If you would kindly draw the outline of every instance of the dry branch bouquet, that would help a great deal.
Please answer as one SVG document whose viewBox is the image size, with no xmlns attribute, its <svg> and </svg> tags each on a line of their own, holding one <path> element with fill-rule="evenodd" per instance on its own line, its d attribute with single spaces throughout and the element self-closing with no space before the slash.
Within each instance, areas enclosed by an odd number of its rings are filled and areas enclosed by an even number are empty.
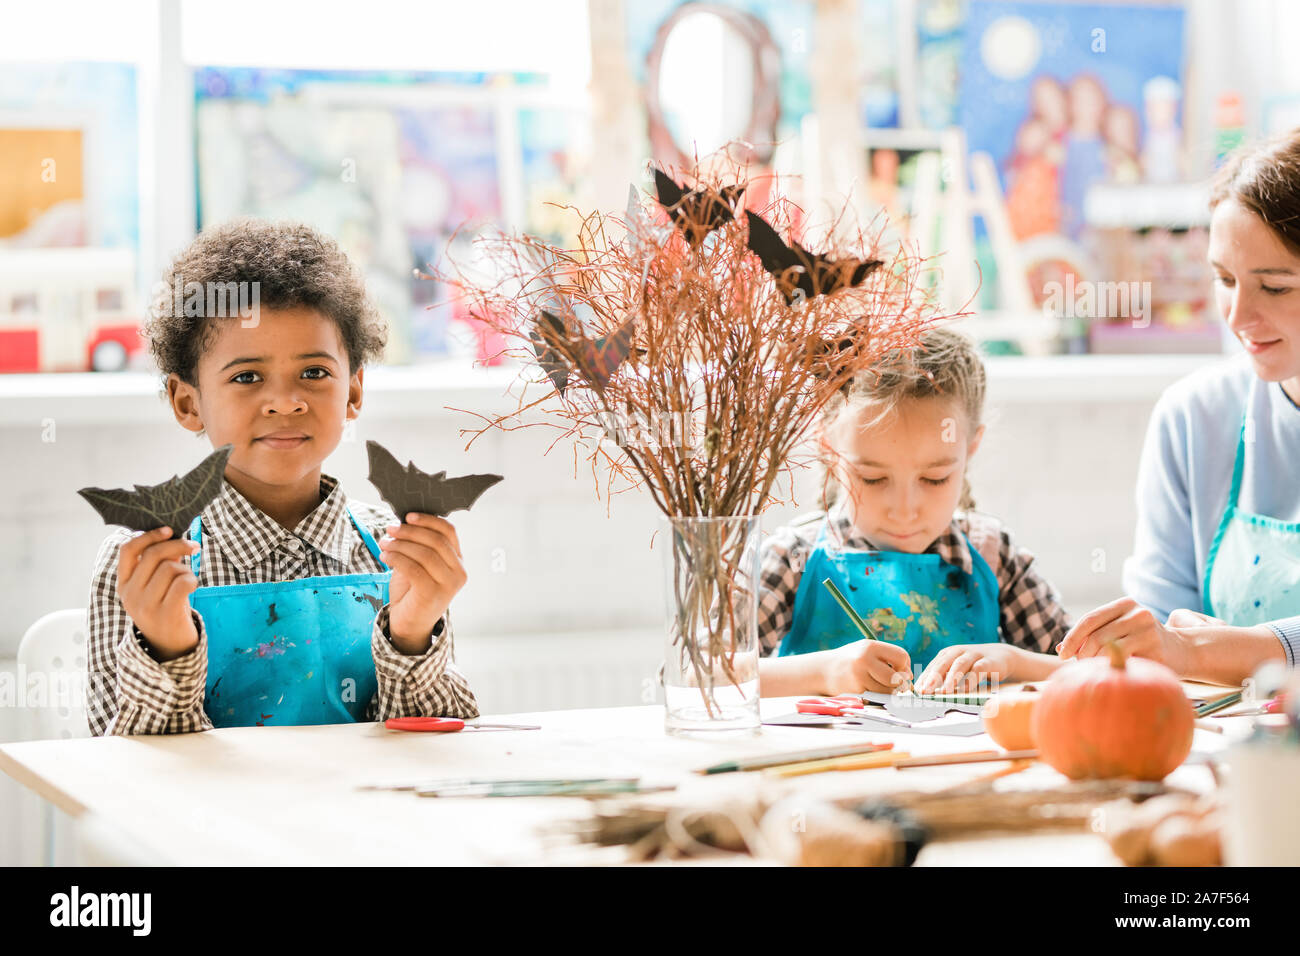
<svg viewBox="0 0 1300 956">
<path fill-rule="evenodd" d="M 455 289 L 472 314 L 502 335 L 546 391 L 520 390 L 518 410 L 465 431 L 475 438 L 488 430 L 547 424 L 574 441 L 575 456 L 585 454 L 600 487 L 598 465 L 607 465 L 606 495 L 642 486 L 675 528 L 692 520 L 756 516 L 774 501 L 779 476 L 802 463 L 791 457 L 828 400 L 891 350 L 909 348 L 938 317 L 920 288 L 927 261 L 904 245 L 885 255 L 874 238 L 860 229 L 830 252 L 814 253 L 788 237 L 797 210 L 780 198 L 762 210 L 745 210 L 743 170 L 722 177 L 696 169 L 689 187 L 657 169 L 654 200 L 632 190 L 625 216 L 581 212 L 576 247 L 568 250 L 528 235 L 480 239 L 481 267 L 473 274 L 455 264 L 435 276 Z M 757 675 L 738 674 L 735 654 L 743 638 L 740 616 L 753 617 L 756 581 L 741 570 L 754 537 L 729 533 L 720 521 L 714 531 L 673 534 L 673 633 L 713 716 L 714 680 L 737 684 Z"/>
</svg>

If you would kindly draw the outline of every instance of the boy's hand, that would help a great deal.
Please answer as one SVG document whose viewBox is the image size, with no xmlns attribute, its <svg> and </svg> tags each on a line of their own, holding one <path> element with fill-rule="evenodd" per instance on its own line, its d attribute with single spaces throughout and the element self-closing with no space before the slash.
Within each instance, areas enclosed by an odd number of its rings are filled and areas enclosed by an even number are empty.
<svg viewBox="0 0 1300 956">
<path fill-rule="evenodd" d="M 389 587 L 389 636 L 397 649 L 408 655 L 422 654 L 429 648 L 434 627 L 446 611 L 452 598 L 466 583 L 467 578 L 455 529 L 446 519 L 427 514 L 409 513 L 402 524 L 386 526 L 387 535 L 380 541 L 382 559 L 393 569 Z"/>
<path fill-rule="evenodd" d="M 149 644 L 157 661 L 166 661 L 179 657 L 193 649 L 198 644 L 198 635 L 187 598 L 197 587 L 197 579 L 190 570 L 188 556 L 199 549 L 199 544 L 183 539 L 170 540 L 171 529 L 164 527 L 135 535 L 120 547 L 117 575 L 117 592 L 123 608 Z"/>
<path fill-rule="evenodd" d="M 925 669 L 915 686 L 916 693 L 973 693 L 982 689 L 996 690 L 999 682 L 1016 679 L 1017 649 L 1003 642 L 952 646 L 942 649 Z"/>
<path fill-rule="evenodd" d="M 1167 625 L 1160 622 L 1155 615 L 1131 598 L 1125 597 L 1102 606 L 1082 616 L 1057 647 L 1061 658 L 1084 658 L 1103 654 L 1105 643 L 1113 640 L 1128 654 L 1160 661 L 1181 674 L 1186 670 L 1189 651 L 1186 640 L 1171 626 L 1190 617 L 1194 612 L 1175 612 Z"/>
<path fill-rule="evenodd" d="M 883 693 L 892 693 L 912 677 L 909 655 L 903 647 L 887 642 L 863 639 L 843 646 L 834 651 L 826 682 L 831 695 L 869 691 Z"/>
</svg>

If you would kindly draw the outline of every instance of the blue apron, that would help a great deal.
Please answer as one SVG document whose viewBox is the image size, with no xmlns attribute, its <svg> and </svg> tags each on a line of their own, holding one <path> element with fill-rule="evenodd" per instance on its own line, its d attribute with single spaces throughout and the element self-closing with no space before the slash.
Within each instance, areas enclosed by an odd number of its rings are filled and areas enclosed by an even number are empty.
<svg viewBox="0 0 1300 956">
<path fill-rule="evenodd" d="M 828 576 L 881 639 L 906 648 L 916 677 L 945 646 L 999 641 L 1000 609 L 996 576 L 978 551 L 967 541 L 972 561 L 972 574 L 943 561 L 938 554 L 827 548 L 826 524 L 824 520 L 813 550 L 807 559 L 795 598 L 792 627 L 777 650 L 780 656 L 829 650 L 862 638 L 822 583 Z"/>
<path fill-rule="evenodd" d="M 391 570 L 381 572 L 318 576 L 280 582 L 201 587 L 190 594 L 190 604 L 202 617 L 207 637 L 207 673 L 204 708 L 214 727 L 312 725 L 363 721 L 368 703 L 377 691 L 377 677 L 371 649 L 371 636 L 376 616 L 388 599 Z M 379 549 L 371 534 L 358 522 L 349 507 L 348 514 L 370 552 L 379 560 Z M 189 538 L 201 544 L 201 515 L 189 527 Z M 191 567 L 197 578 L 201 551 L 191 557 Z"/>
<path fill-rule="evenodd" d="M 1228 501 L 1207 558 L 1202 591 L 1204 613 L 1238 627 L 1246 627 L 1300 614 L 1300 522 L 1289 523 L 1270 517 L 1241 510 L 1238 504 L 1244 469 L 1247 411 L 1242 420 Z"/>
</svg>

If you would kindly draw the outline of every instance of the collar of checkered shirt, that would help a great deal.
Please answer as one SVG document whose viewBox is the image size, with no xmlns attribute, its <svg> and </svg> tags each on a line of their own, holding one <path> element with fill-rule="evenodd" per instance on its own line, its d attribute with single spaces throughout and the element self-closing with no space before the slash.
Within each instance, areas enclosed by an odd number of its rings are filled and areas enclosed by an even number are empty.
<svg viewBox="0 0 1300 956">
<path fill-rule="evenodd" d="M 262 564 L 273 550 L 283 542 L 295 537 L 344 564 L 349 562 L 354 531 L 347 510 L 347 498 L 336 478 L 322 474 L 320 482 L 322 500 L 320 505 L 291 532 L 251 503 L 225 479 L 220 495 L 202 512 L 202 534 L 212 537 L 224 556 L 243 572 Z"/>
</svg>

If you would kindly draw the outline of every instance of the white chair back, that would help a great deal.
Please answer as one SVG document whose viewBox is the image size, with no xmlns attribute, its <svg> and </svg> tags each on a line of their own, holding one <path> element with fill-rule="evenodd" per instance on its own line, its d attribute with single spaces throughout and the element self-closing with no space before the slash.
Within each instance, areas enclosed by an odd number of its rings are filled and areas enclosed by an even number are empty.
<svg viewBox="0 0 1300 956">
<path fill-rule="evenodd" d="M 24 706 L 24 739 L 63 739 L 91 736 L 86 714 L 87 626 L 85 607 L 51 612 L 43 616 L 30 626 L 20 642 L 17 654 L 16 696 Z"/>
</svg>

